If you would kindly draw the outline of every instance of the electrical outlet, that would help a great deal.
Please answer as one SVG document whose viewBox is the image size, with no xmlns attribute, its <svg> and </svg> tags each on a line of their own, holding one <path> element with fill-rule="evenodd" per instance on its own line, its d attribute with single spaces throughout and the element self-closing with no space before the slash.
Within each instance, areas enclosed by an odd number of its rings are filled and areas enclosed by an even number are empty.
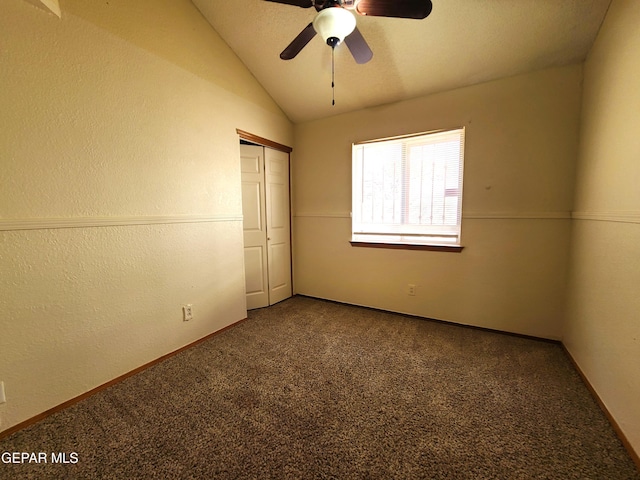
<svg viewBox="0 0 640 480">
<path fill-rule="evenodd" d="M 412 284 L 408 284 L 407 289 L 407 294 L 410 296 L 415 296 L 416 294 L 416 285 Z"/>
<path fill-rule="evenodd" d="M 189 321 L 193 319 L 193 309 L 192 311 L 193 306 L 190 304 L 188 304 L 183 306 L 183 321 Z"/>
<path fill-rule="evenodd" d="M 4 382 L 0 382 L 0 404 L 6 403 L 6 397 L 4 387 Z"/>
</svg>

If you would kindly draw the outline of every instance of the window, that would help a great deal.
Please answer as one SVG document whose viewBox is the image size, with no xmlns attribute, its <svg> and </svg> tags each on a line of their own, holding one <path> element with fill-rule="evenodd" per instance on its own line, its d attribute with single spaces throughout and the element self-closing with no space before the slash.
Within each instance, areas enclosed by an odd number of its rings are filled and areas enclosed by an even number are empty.
<svg viewBox="0 0 640 480">
<path fill-rule="evenodd" d="M 415 246 L 426 245 L 460 246 L 464 143 L 464 128 L 454 130 L 440 131 L 358 143 L 353 145 L 353 165 L 352 244 L 366 243 Z"/>
</svg>

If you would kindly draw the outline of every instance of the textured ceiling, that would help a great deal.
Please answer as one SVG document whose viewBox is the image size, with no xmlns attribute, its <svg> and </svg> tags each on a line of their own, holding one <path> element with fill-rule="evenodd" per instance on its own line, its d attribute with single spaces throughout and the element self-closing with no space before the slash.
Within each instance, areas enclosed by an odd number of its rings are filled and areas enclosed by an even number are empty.
<svg viewBox="0 0 640 480">
<path fill-rule="evenodd" d="M 293 60 L 283 61 L 278 55 L 314 17 L 317 11 L 261 0 L 192 0 L 213 27 L 223 38 L 293 122 L 297 123 L 496 79 L 539 69 L 579 62 L 588 54 L 611 0 L 433 0 L 433 13 L 423 20 L 356 16 L 358 27 L 374 53 L 373 59 L 365 65 L 357 65 L 344 44 L 336 48 L 335 106 L 331 106 L 331 50 L 318 35 Z"/>
</svg>

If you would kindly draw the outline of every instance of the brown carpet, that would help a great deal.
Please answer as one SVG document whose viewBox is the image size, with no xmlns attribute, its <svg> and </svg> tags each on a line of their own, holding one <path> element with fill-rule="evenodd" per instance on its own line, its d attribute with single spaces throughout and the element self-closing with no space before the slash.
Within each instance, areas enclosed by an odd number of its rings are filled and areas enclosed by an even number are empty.
<svg viewBox="0 0 640 480">
<path fill-rule="evenodd" d="M 639 473 L 559 345 L 296 296 L 272 307 L 251 312 L 247 321 L 1 441 L 0 452 L 52 452 L 77 453 L 77 463 L 48 464 L 0 464 L 0 478 L 75 479 L 237 479 L 640 479 Z"/>
</svg>

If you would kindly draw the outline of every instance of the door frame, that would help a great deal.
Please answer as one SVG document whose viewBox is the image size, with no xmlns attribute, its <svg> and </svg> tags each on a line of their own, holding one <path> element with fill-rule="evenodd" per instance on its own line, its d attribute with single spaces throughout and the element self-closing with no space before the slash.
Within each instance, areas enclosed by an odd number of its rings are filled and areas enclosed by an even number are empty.
<svg viewBox="0 0 640 480">
<path fill-rule="evenodd" d="M 244 140 L 260 145 L 272 148 L 290 154 L 293 150 L 291 147 L 275 142 L 259 136 L 253 134 L 240 129 L 235 129 L 240 139 Z"/>
<path fill-rule="evenodd" d="M 289 177 L 289 222 L 290 226 L 289 230 L 290 258 L 290 274 L 292 291 L 292 295 L 295 295 L 294 278 L 293 251 L 293 230 L 292 197 L 291 192 L 292 188 L 291 181 L 291 154 L 293 148 L 276 142 L 259 136 L 243 130 L 236 128 L 236 132 L 239 136 L 239 140 L 244 140 L 259 145 L 287 153 L 289 156 L 289 169 L 288 173 Z"/>
</svg>

